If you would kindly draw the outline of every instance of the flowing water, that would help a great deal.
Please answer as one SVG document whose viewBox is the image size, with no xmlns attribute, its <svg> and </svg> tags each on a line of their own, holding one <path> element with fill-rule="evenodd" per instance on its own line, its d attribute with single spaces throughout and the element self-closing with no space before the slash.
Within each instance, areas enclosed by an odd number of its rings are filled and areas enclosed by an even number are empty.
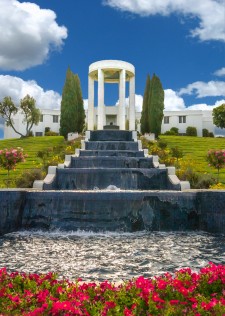
<svg viewBox="0 0 225 316">
<path fill-rule="evenodd" d="M 128 233 L 100 233 L 84 232 L 80 231 L 76 232 L 66 232 L 56 231 L 52 232 L 32 231 L 23 231 L 5 235 L 0 238 L 0 267 L 5 267 L 10 271 L 18 271 L 32 273 L 46 273 L 50 271 L 57 272 L 60 278 L 64 277 L 73 280 L 80 277 L 85 281 L 102 281 L 107 279 L 111 281 L 119 281 L 128 279 L 142 275 L 149 277 L 161 274 L 167 271 L 172 272 L 176 269 L 184 267 L 190 267 L 196 271 L 210 261 L 217 263 L 225 263 L 225 236 L 221 235 L 216 235 L 200 232 L 150 232 Z"/>
</svg>

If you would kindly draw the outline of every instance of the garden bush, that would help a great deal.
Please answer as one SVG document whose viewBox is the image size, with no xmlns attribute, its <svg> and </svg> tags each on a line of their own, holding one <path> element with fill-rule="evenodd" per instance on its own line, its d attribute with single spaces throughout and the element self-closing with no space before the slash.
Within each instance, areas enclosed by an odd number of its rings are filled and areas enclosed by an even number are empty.
<svg viewBox="0 0 225 316">
<path fill-rule="evenodd" d="M 197 129 L 194 127 L 188 126 L 186 129 L 186 135 L 189 136 L 197 136 Z"/>
<path fill-rule="evenodd" d="M 209 137 L 209 133 L 208 129 L 203 129 L 202 132 L 202 136 L 205 137 Z"/>
<path fill-rule="evenodd" d="M 175 135 L 178 135 L 179 133 L 179 129 L 176 127 L 172 127 L 170 130 L 170 131 L 175 133 Z"/>
<path fill-rule="evenodd" d="M 192 182 L 192 186 L 190 186 L 194 189 L 208 189 L 212 187 L 216 184 L 217 181 L 216 180 L 212 175 L 208 174 L 201 174 L 197 173 L 197 176 L 195 182 Z"/>
<path fill-rule="evenodd" d="M 164 135 L 177 136 L 179 131 L 179 129 L 175 127 L 172 127 L 170 130 L 165 132 Z"/>
<path fill-rule="evenodd" d="M 36 180 L 42 180 L 45 176 L 46 174 L 43 170 L 35 168 L 35 169 L 28 170 L 24 171 L 15 181 L 15 184 L 17 188 L 32 188 L 33 186 L 33 182 Z"/>
<path fill-rule="evenodd" d="M 158 143 L 157 142 L 159 148 L 162 149 L 166 149 L 167 145 L 167 142 L 164 140 L 159 140 Z"/>
<path fill-rule="evenodd" d="M 147 140 L 144 136 L 141 136 L 140 139 L 142 143 L 142 148 L 144 149 L 148 149 L 156 143 L 157 142 Z"/>
<path fill-rule="evenodd" d="M 45 136 L 57 136 L 60 134 L 53 131 L 47 131 L 49 132 L 45 132 Z"/>
</svg>

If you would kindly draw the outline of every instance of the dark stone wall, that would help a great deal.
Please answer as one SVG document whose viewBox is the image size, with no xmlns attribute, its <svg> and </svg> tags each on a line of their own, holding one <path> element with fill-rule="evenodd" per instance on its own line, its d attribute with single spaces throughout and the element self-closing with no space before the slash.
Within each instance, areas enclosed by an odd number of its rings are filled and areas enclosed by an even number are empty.
<svg viewBox="0 0 225 316">
<path fill-rule="evenodd" d="M 15 231 L 21 228 L 22 220 L 23 209 L 25 200 L 26 191 L 22 190 L 10 189 L 6 190 L 0 190 L 0 235 L 11 232 Z"/>
<path fill-rule="evenodd" d="M 98 231 L 96 230 L 119 231 L 134 231 L 146 229 L 154 231 L 191 230 L 196 230 L 199 226 L 199 215 L 195 208 L 195 194 L 185 194 L 185 198 L 181 192 L 164 192 L 160 194 L 156 192 L 93 192 L 73 192 L 69 191 L 59 192 L 53 192 L 45 191 L 40 193 L 36 192 L 29 192 L 27 195 L 22 224 L 23 228 L 50 229 L 75 230 L 80 229 Z"/>
<path fill-rule="evenodd" d="M 204 214 L 204 216 L 201 216 L 200 229 L 208 232 L 215 233 L 225 233 L 225 191 L 219 190 L 217 191 L 208 191 L 198 192 L 197 194 L 196 201 L 197 199 L 198 209 L 199 213 Z"/>
<path fill-rule="evenodd" d="M 18 190 L 0 190 L 0 235 L 15 231 L 21 228 L 26 229 L 34 228 L 39 229 L 53 229 L 58 228 L 64 230 L 72 230 L 81 229 L 97 231 L 99 230 L 124 231 L 134 231 L 146 229 L 152 231 L 170 231 L 201 230 L 214 233 L 225 233 L 225 191 L 195 190 L 191 190 L 186 192 L 172 191 L 87 191 L 50 191 Z"/>
</svg>

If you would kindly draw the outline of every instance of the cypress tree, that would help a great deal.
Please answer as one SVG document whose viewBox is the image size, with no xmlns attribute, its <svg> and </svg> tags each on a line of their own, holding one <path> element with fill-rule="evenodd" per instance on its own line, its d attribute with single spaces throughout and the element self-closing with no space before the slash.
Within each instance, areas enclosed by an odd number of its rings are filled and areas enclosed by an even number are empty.
<svg viewBox="0 0 225 316">
<path fill-rule="evenodd" d="M 141 133 L 144 134 L 149 132 L 148 112 L 149 95 L 150 91 L 151 80 L 150 79 L 150 75 L 148 74 L 147 76 L 145 90 L 143 100 L 142 110 L 140 124 L 141 122 Z"/>
<path fill-rule="evenodd" d="M 154 74 L 152 79 L 151 82 L 149 98 L 148 110 L 149 126 L 149 130 L 151 133 L 155 133 L 155 135 L 157 138 L 161 131 L 161 125 L 163 117 L 164 103 L 164 92 L 160 79 Z"/>
<path fill-rule="evenodd" d="M 85 116 L 84 105 L 83 100 L 82 93 L 79 76 L 77 75 L 78 74 L 74 75 L 75 84 L 77 99 L 77 111 L 76 116 L 77 128 L 77 132 L 81 133 L 83 130 L 85 122 Z"/>
<path fill-rule="evenodd" d="M 73 74 L 68 66 L 65 83 L 63 88 L 61 106 L 60 132 L 60 134 L 66 138 L 68 133 L 73 132 L 81 132 L 83 129 L 85 116 L 84 111 L 82 95 L 80 84 L 79 76 Z"/>
</svg>

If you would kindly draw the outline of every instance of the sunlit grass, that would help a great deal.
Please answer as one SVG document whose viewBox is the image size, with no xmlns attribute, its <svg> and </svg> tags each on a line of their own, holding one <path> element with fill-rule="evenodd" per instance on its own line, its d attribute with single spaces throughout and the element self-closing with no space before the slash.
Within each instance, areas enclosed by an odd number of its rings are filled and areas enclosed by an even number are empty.
<svg viewBox="0 0 225 316">
<path fill-rule="evenodd" d="M 60 145 L 64 143 L 64 138 L 61 136 L 46 136 L 42 137 L 34 137 L 14 139 L 0 140 L 0 149 L 8 148 L 23 147 L 24 153 L 28 155 L 25 162 L 18 164 L 15 171 L 10 171 L 10 178 L 13 179 L 17 177 L 25 170 L 36 168 L 40 165 L 41 160 L 37 156 L 37 152 L 48 148 Z M 5 187 L 4 181 L 7 177 L 7 171 L 0 168 L 0 187 Z"/>
<path fill-rule="evenodd" d="M 225 149 L 225 138 L 196 137 L 182 136 L 167 136 L 161 135 L 160 138 L 164 140 L 168 143 L 168 147 L 171 148 L 176 146 L 182 149 L 184 154 L 184 158 L 191 159 L 195 164 L 196 171 L 202 173 L 210 173 L 216 176 L 217 172 L 216 169 L 209 167 L 206 158 L 207 153 L 209 149 Z M 225 183 L 225 169 L 221 169 L 220 174 L 220 182 Z"/>
</svg>

